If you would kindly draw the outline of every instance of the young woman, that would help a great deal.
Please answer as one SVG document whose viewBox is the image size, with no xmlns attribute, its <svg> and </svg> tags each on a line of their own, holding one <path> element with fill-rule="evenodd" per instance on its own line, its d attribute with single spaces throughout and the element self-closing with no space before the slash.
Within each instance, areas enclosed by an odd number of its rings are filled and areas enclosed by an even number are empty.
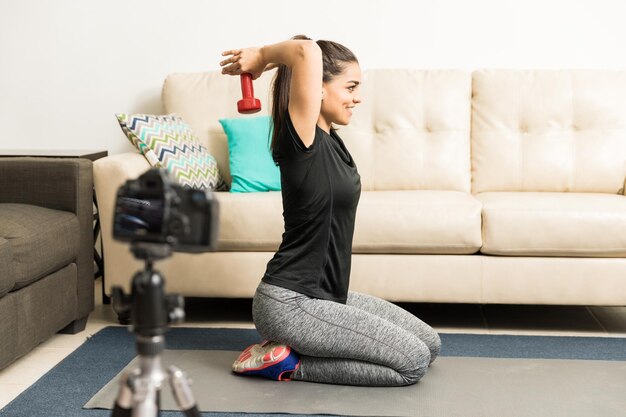
<svg viewBox="0 0 626 417">
<path fill-rule="evenodd" d="M 405 310 L 385 300 L 348 290 L 355 216 L 361 190 L 360 178 L 355 162 L 332 125 L 348 125 L 354 109 L 360 102 L 361 71 L 355 55 L 343 45 L 329 41 L 313 41 L 302 35 L 273 45 L 225 51 L 222 55 L 228 57 L 220 63 L 223 74 L 236 76 L 249 72 L 255 80 L 266 70 L 279 67 L 273 85 L 273 134 L 271 148 L 273 159 L 280 168 L 285 229 L 280 247 L 270 262 L 253 298 L 253 319 L 258 332 L 266 341 L 247 348 L 233 364 L 233 372 L 244 375 L 261 375 L 272 379 L 369 386 L 400 386 L 417 383 L 440 352 L 440 338 L 432 328 Z"/>
</svg>

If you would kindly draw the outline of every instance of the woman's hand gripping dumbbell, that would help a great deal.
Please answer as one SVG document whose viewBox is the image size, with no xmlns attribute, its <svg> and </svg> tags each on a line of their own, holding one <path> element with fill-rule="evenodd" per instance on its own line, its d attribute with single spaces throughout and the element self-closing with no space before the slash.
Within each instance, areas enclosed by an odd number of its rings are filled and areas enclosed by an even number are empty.
<svg viewBox="0 0 626 417">
<path fill-rule="evenodd" d="M 239 113 L 246 114 L 257 113 L 261 108 L 260 100 L 254 97 L 253 85 L 252 81 L 260 77 L 263 72 L 274 68 L 278 65 L 272 64 L 266 64 L 263 58 L 261 48 L 255 47 L 242 49 L 225 51 L 222 56 L 232 55 L 219 63 L 222 68 L 222 74 L 233 75 L 239 75 L 241 79 L 242 99 L 238 101 L 237 105 Z"/>
</svg>

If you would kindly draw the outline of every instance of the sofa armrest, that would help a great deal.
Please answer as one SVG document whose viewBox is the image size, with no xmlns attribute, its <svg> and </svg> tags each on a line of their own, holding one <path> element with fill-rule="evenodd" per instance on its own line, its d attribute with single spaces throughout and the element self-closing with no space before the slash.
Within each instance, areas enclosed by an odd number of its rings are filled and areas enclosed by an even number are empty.
<svg viewBox="0 0 626 417">
<path fill-rule="evenodd" d="M 112 155 L 99 159 L 94 162 L 94 181 L 100 220 L 102 244 L 104 259 L 104 276 L 105 282 L 107 282 L 108 271 L 112 271 L 115 269 L 111 266 L 115 261 L 115 256 L 107 256 L 107 252 L 112 255 L 116 252 L 112 249 L 114 245 L 112 232 L 113 226 L 114 209 L 117 192 L 120 186 L 130 179 L 135 179 L 151 168 L 145 157 L 138 152 L 128 152 L 126 153 Z"/>
<path fill-rule="evenodd" d="M 93 179 L 92 174 L 92 162 L 86 159 L 66 158 L 8 157 L 10 158 L 0 158 L 0 203 L 11 203 L 30 204 L 53 209 L 68 211 L 78 214 L 80 204 L 85 202 L 85 208 L 93 215 L 91 204 L 92 200 Z"/>
<path fill-rule="evenodd" d="M 77 290 L 78 318 L 87 316 L 94 306 L 93 219 L 93 178 L 92 163 L 89 159 L 71 158 L 9 157 L 11 158 L 0 158 L 0 203 L 14 203 L 35 205 L 52 209 L 72 212 L 76 214 L 79 222 L 80 234 L 79 250 L 76 261 L 78 279 Z"/>
<path fill-rule="evenodd" d="M 128 152 L 109 156 L 99 159 L 94 162 L 93 170 L 94 174 L 94 186 L 98 203 L 101 223 L 103 227 L 111 225 L 113 212 L 116 194 L 120 186 L 130 179 L 134 179 L 138 177 L 150 168 L 150 166 L 146 159 L 138 152 Z"/>
</svg>

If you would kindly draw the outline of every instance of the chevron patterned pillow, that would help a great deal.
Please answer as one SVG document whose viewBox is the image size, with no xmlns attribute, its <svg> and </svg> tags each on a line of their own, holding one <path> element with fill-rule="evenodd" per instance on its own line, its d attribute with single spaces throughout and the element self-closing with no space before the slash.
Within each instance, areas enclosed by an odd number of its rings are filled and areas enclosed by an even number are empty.
<svg viewBox="0 0 626 417">
<path fill-rule="evenodd" d="M 191 129 L 189 125 L 185 123 L 181 117 L 174 114 L 164 115 L 132 114 L 117 113 L 116 116 L 123 131 L 131 142 L 146 158 L 152 167 L 163 167 L 182 185 L 195 188 L 225 191 L 229 188 L 220 174 L 216 160 L 200 142 Z"/>
</svg>

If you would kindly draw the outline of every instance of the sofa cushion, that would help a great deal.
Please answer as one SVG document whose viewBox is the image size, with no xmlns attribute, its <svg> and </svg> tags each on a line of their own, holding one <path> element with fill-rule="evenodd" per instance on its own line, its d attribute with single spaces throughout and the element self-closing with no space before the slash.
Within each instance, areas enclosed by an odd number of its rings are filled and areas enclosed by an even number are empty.
<svg viewBox="0 0 626 417">
<path fill-rule="evenodd" d="M 230 192 L 256 192 L 281 191 L 281 181 L 280 170 L 273 160 L 270 149 L 272 129 L 272 124 L 270 116 L 260 116 L 262 117 L 225 119 L 219 120 L 228 138 L 230 172 L 232 177 Z"/>
<path fill-rule="evenodd" d="M 450 191 L 363 191 L 357 211 L 352 253 L 451 254 L 469 254 L 477 252 L 481 245 L 481 204 L 468 193 Z M 284 229 L 281 193 L 277 192 L 261 193 L 215 193 L 220 204 L 219 250 L 254 251 L 277 251 Z"/>
<path fill-rule="evenodd" d="M 581 193 L 488 192 L 476 195 L 483 205 L 483 242 L 482 253 L 494 255 L 543 256 L 626 257 L 626 198 L 620 195 Z"/>
<path fill-rule="evenodd" d="M 615 194 L 622 186 L 626 172 L 624 157 L 626 151 L 626 71 L 588 69 L 552 70 L 485 69 L 473 72 L 472 111 L 472 145 L 471 149 L 473 193 L 504 191 L 557 192 L 587 192 Z"/>
<path fill-rule="evenodd" d="M 219 223 L 218 250 L 247 251 L 277 251 L 284 230 L 282 214 L 282 202 L 281 191 L 270 191 L 261 193 L 234 193 L 218 192 L 214 194 L 219 203 L 220 210 Z"/>
<path fill-rule="evenodd" d="M 339 127 L 338 132 L 355 161 L 360 173 L 363 191 L 424 190 L 442 190 L 471 192 L 470 138 L 472 85 L 470 72 L 459 70 L 371 69 L 363 72 L 361 91 L 362 103 L 355 108 L 354 115 L 349 125 Z"/>
<path fill-rule="evenodd" d="M 66 265 L 76 258 L 79 245 L 79 224 L 76 215 L 69 212 L 22 204 L 0 204 L 0 237 L 7 240 L 10 246 L 11 257 L 9 261 L 14 274 L 11 279 L 15 283 L 11 286 L 11 290 L 17 290 Z"/>
<path fill-rule="evenodd" d="M 427 190 L 405 190 L 401 191 L 375 191 L 362 193 L 357 211 L 352 253 L 428 254 L 470 254 L 478 252 L 481 246 L 481 203 L 468 193 L 455 191 Z"/>
</svg>

